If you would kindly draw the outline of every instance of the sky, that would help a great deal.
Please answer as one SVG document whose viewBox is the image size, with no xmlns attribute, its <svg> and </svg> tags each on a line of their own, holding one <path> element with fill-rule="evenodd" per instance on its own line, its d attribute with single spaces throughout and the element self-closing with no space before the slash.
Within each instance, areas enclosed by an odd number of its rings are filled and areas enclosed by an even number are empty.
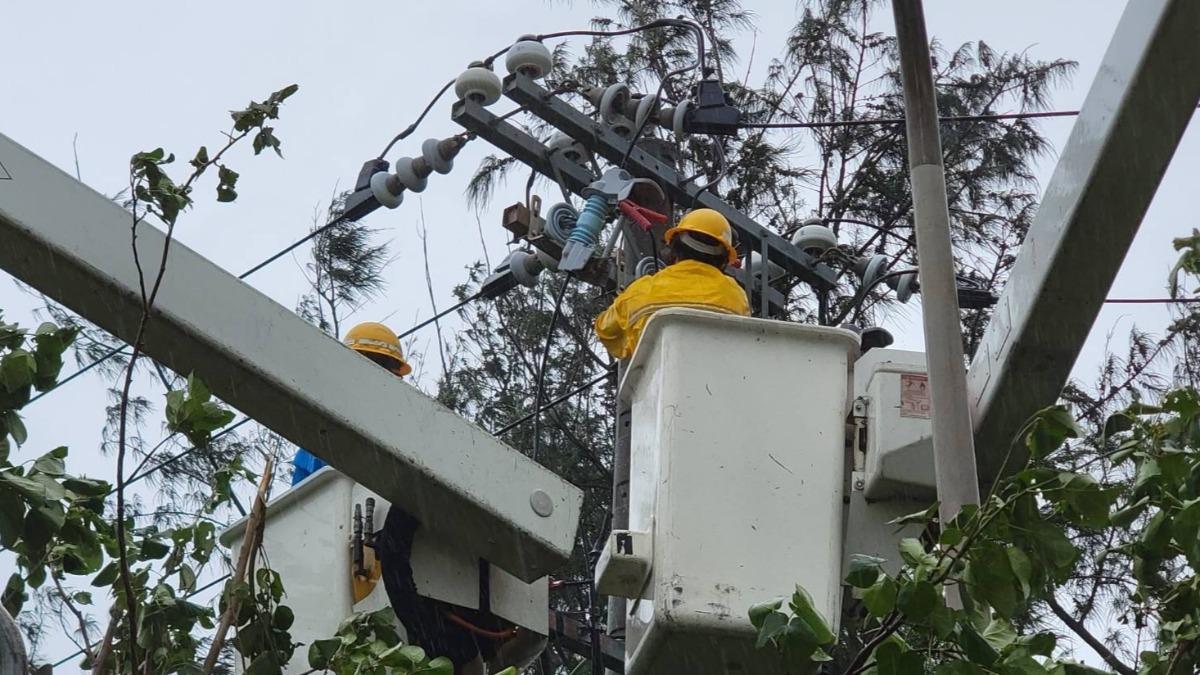
<svg viewBox="0 0 1200 675">
<path fill-rule="evenodd" d="M 360 166 L 415 117 L 435 90 L 469 63 L 525 34 L 586 27 L 588 19 L 604 11 L 591 3 L 511 2 L 243 2 L 169 3 L 141 0 L 118 3 L 10 3 L 0 24 L 0 41 L 9 60 L 0 71 L 0 131 L 82 180 L 105 195 L 124 188 L 131 153 L 160 146 L 187 158 L 201 145 L 218 145 L 230 111 L 293 82 L 301 85 L 275 125 L 285 158 L 236 151 L 229 162 L 241 175 L 237 203 L 217 204 L 203 188 L 196 208 L 181 218 L 178 239 L 231 272 L 238 274 L 303 235 L 333 193 L 351 186 Z M 395 260 L 387 271 L 388 290 L 351 320 L 383 320 L 399 331 L 431 314 L 417 227 L 424 213 L 432 290 L 440 308 L 452 303 L 452 288 L 465 278 L 464 268 L 487 253 L 493 263 L 504 257 L 506 234 L 499 226 L 500 209 L 519 198 L 523 185 L 501 187 L 492 206 L 478 214 L 464 204 L 463 190 L 472 171 L 489 148 L 478 142 L 467 146 L 450 175 L 433 175 L 421 197 L 409 194 L 399 210 L 374 212 L 366 221 L 391 242 Z M 1125 3 L 1119 0 L 1012 0 L 1002 3 L 925 0 L 929 33 L 948 46 L 981 38 L 1000 51 L 1028 50 L 1036 59 L 1069 58 L 1080 62 L 1075 78 L 1053 94 L 1053 109 L 1075 109 L 1082 103 Z M 1169 241 L 1195 227 L 1190 200 L 1200 172 L 1200 133 L 1193 126 L 1181 144 L 1109 297 L 1164 297 L 1166 273 L 1173 259 Z M 104 382 L 88 375 L 29 408 L 25 414 L 31 441 L 20 451 L 31 456 L 61 444 L 72 448 L 72 470 L 111 479 L 113 460 L 97 450 L 106 402 Z M 769 57 L 779 54 L 798 12 L 796 3 L 746 0 L 759 30 L 739 36 L 740 66 L 760 81 Z M 1109 334 L 1118 348 L 1130 326 L 1159 333 L 1170 318 L 1164 306 L 1109 305 L 1102 311 L 1076 365 L 1075 375 L 1088 380 L 1103 357 Z M 306 288 L 303 251 L 257 273 L 249 283 L 291 308 Z M 388 157 L 418 153 L 422 140 L 459 132 L 448 116 L 450 100 L 443 100 L 419 130 Z M 0 303 L 5 319 L 33 326 L 36 303 L 0 272 Z M 896 348 L 922 348 L 919 304 L 885 323 L 897 336 Z M 1052 147 L 1062 148 L 1073 123 L 1071 118 L 1041 121 Z M 70 645 L 60 636 L 47 643 L 46 657 L 67 653 Z M 891 15 L 885 8 L 875 18 L 876 30 L 891 32 Z M 1047 156 L 1037 171 L 1045 185 L 1057 157 Z M 415 345 L 421 352 L 437 348 L 426 330 Z M 0 557 L 0 575 L 7 576 L 11 560 Z M 147 384 L 146 393 L 160 402 L 161 392 Z"/>
</svg>

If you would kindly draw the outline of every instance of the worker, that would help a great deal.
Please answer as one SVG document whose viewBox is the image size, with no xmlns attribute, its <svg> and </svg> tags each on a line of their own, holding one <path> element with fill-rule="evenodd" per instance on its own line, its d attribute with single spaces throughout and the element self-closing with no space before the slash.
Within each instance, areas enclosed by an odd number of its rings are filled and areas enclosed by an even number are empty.
<svg viewBox="0 0 1200 675">
<path fill-rule="evenodd" d="M 736 262 L 737 254 L 732 242 L 732 232 L 727 219 L 715 210 L 702 208 L 687 213 L 676 226 L 665 233 L 669 266 L 657 273 L 639 278 L 629 285 L 595 321 L 595 329 L 598 339 L 615 359 L 627 359 L 633 355 L 645 325 L 653 312 L 670 307 L 685 307 L 748 317 L 750 311 L 746 293 L 736 281 L 724 273 L 725 267 Z"/>
<path fill-rule="evenodd" d="M 366 322 L 354 326 L 346 335 L 343 341 L 345 345 L 401 378 L 412 372 L 410 364 L 404 359 L 399 340 L 395 333 L 382 323 Z M 326 465 L 324 461 L 302 448 L 297 451 L 293 459 L 292 486 L 296 485 Z"/>
<path fill-rule="evenodd" d="M 444 656 L 454 663 L 455 675 L 483 675 L 485 660 L 497 671 L 507 666 L 531 661 L 544 648 L 544 639 L 529 631 L 521 630 L 487 612 L 456 607 L 418 594 L 411 565 L 412 544 L 419 522 L 404 510 L 394 505 L 389 508 L 382 530 L 373 537 L 375 554 L 380 563 L 381 575 L 389 601 L 398 619 L 405 628 L 409 643 L 420 646 L 431 657 Z M 357 325 L 346 334 L 344 344 L 399 377 L 409 374 L 413 369 L 404 358 L 399 340 L 395 333 L 383 324 L 370 322 Z M 325 465 L 323 461 L 300 448 L 294 460 L 293 485 L 297 484 Z"/>
</svg>

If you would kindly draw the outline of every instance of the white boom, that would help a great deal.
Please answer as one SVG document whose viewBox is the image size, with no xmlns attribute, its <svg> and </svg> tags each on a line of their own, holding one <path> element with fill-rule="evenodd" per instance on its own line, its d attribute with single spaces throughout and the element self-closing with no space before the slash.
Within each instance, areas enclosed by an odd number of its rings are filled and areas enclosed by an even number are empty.
<svg viewBox="0 0 1200 675">
<path fill-rule="evenodd" d="M 196 372 L 216 395 L 380 495 L 414 514 L 426 527 L 527 582 L 537 579 L 566 561 L 572 549 L 582 501 L 581 491 L 433 400 L 344 347 L 279 304 L 176 241 L 145 341 L 145 353 L 179 373 Z M 140 312 L 138 281 L 130 244 L 131 214 L 6 137 L 0 134 L 0 267 L 123 340 L 133 339 Z M 158 260 L 165 234 L 145 223 L 138 228 L 138 243 L 142 261 Z"/>
<path fill-rule="evenodd" d="M 996 476 L 1013 435 L 1032 413 L 1055 402 L 1070 372 L 1200 98 L 1200 51 L 1195 43 L 1200 31 L 1200 3 L 1195 0 L 1134 0 L 1127 5 L 1051 179 L 968 375 L 968 393 L 973 410 L 979 476 L 987 483 Z"/>
</svg>

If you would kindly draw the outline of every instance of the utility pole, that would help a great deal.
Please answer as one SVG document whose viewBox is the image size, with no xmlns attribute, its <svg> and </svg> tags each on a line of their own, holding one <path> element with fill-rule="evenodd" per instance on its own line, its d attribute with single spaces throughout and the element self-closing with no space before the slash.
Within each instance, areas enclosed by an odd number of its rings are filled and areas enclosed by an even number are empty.
<svg viewBox="0 0 1200 675">
<path fill-rule="evenodd" d="M 965 366 L 942 154 L 928 40 L 921 0 L 893 0 L 904 97 L 911 185 L 914 207 L 920 284 L 923 296 L 923 324 L 932 402 L 933 450 L 940 519 L 944 523 L 955 517 L 964 505 L 980 503 L 973 434 L 968 405 Z"/>
</svg>

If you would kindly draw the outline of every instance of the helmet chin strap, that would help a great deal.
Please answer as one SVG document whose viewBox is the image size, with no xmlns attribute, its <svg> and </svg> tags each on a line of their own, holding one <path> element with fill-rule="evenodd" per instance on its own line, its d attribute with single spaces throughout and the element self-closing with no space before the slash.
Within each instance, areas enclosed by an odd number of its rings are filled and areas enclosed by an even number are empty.
<svg viewBox="0 0 1200 675">
<path fill-rule="evenodd" d="M 714 243 L 710 244 L 703 241 L 698 237 L 689 232 L 683 232 L 678 235 L 684 245 L 699 252 L 711 255 L 720 255 L 724 253 L 724 249 L 720 244 Z"/>
</svg>

